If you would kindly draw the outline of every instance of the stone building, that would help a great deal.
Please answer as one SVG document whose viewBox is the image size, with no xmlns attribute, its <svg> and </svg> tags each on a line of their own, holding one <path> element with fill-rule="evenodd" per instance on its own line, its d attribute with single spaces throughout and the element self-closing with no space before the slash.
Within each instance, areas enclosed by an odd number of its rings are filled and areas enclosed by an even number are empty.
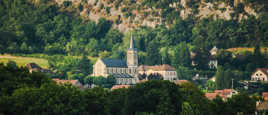
<svg viewBox="0 0 268 115">
<path fill-rule="evenodd" d="M 163 80 L 167 80 L 171 81 L 178 80 L 177 74 L 175 68 L 172 67 L 166 64 L 161 65 L 149 66 L 143 65 L 139 66 L 139 74 L 146 74 L 147 76 L 151 74 L 160 74 L 163 78 Z"/>
<path fill-rule="evenodd" d="M 130 45 L 130 46 L 128 50 L 127 51 L 127 60 L 111 59 L 103 59 L 99 58 L 93 67 L 93 76 L 101 76 L 106 77 L 110 75 L 113 75 L 116 79 L 117 83 L 115 84 L 123 84 L 121 85 L 128 84 L 136 84 L 138 81 L 138 52 L 134 45 L 134 41 L 132 36 L 131 34 Z"/>
<path fill-rule="evenodd" d="M 210 55 L 208 58 L 209 58 L 208 67 L 211 69 L 217 69 L 218 63 L 216 56 L 217 54 L 218 48 L 215 46 L 209 51 Z M 192 66 L 196 66 L 197 64 L 193 59 L 195 58 L 196 54 L 195 52 L 190 52 L 190 56 L 192 60 Z"/>
<path fill-rule="evenodd" d="M 218 62 L 216 58 L 217 53 L 218 49 L 215 45 L 210 51 L 210 57 L 209 64 L 208 64 L 210 69 L 217 69 L 218 63 Z"/>
</svg>

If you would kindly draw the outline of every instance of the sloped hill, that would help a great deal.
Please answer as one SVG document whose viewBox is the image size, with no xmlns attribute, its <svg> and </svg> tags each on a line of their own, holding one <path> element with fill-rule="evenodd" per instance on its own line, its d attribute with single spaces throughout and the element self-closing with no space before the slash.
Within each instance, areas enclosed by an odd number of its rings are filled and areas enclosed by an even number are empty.
<svg viewBox="0 0 268 115">
<path fill-rule="evenodd" d="M 16 56 L 6 55 L 0 55 L 0 63 L 4 63 L 4 64 L 8 62 L 8 61 L 12 61 L 16 62 L 18 66 L 25 66 L 25 64 L 32 63 L 32 62 L 37 64 L 41 66 L 43 68 L 47 68 L 49 67 L 48 62 L 46 59 L 37 58 L 27 57 Z"/>
<path fill-rule="evenodd" d="M 113 23 L 113 27 L 118 29 L 121 31 L 126 31 L 131 28 L 134 28 L 142 26 L 147 26 L 154 27 L 158 25 L 164 24 L 167 26 L 173 23 L 176 18 L 183 18 L 181 19 L 191 18 L 195 19 L 210 18 L 216 19 L 219 18 L 229 20 L 234 19 L 239 21 L 244 18 L 248 18 L 250 16 L 254 16 L 258 17 L 258 13 L 262 11 L 266 7 L 262 4 L 266 1 L 262 1 L 238 0 L 174 0 L 173 1 L 167 0 L 161 1 L 157 0 L 54 0 L 58 5 L 68 10 L 77 8 L 80 15 L 86 19 L 97 21 L 100 18 L 104 18 L 109 20 Z"/>
<path fill-rule="evenodd" d="M 240 47 L 236 48 L 232 48 L 226 49 L 226 50 L 231 52 L 237 54 L 241 52 L 249 51 L 250 52 L 254 52 L 254 48 Z M 264 48 L 259 48 L 261 49 L 261 53 L 265 53 L 266 50 L 268 54 L 268 48 L 266 47 L 262 47 Z"/>
</svg>

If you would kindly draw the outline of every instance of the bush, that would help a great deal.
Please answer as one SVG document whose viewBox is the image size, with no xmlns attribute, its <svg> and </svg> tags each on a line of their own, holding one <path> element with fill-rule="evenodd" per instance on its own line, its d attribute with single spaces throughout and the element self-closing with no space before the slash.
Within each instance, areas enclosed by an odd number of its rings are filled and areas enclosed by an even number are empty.
<svg viewBox="0 0 268 115">
<path fill-rule="evenodd" d="M 70 1 L 64 1 L 63 4 L 64 8 L 66 8 L 72 5 L 72 2 Z"/>
</svg>

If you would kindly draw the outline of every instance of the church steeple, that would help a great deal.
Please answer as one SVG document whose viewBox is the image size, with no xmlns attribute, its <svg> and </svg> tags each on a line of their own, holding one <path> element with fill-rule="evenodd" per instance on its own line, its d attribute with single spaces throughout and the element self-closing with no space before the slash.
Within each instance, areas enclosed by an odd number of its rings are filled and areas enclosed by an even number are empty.
<svg viewBox="0 0 268 115">
<path fill-rule="evenodd" d="M 129 49 L 135 49 L 133 37 L 131 32 L 130 46 Z"/>
<path fill-rule="evenodd" d="M 127 52 L 127 63 L 128 67 L 138 67 L 138 59 L 137 50 L 134 45 L 134 40 L 132 34 L 131 35 L 130 40 L 130 44 L 129 48 Z"/>
</svg>

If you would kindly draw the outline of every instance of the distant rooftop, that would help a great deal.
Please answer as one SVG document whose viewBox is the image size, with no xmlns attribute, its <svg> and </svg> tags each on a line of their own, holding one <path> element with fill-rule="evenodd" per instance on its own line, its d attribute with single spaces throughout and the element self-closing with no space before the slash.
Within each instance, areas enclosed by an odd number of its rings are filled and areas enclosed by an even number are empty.
<svg viewBox="0 0 268 115">
<path fill-rule="evenodd" d="M 127 64 L 125 60 L 113 59 L 101 59 L 106 66 L 109 67 L 123 67 L 127 68 Z"/>
<path fill-rule="evenodd" d="M 131 86 L 129 85 L 115 85 L 110 89 L 112 90 L 122 88 L 129 88 Z"/>
<path fill-rule="evenodd" d="M 42 68 L 38 65 L 35 63 L 29 63 L 24 66 L 29 69 L 34 69 L 35 68 L 41 70 Z"/>
<path fill-rule="evenodd" d="M 262 95 L 264 99 L 264 100 L 268 101 L 268 92 L 263 92 Z"/>
<path fill-rule="evenodd" d="M 164 65 L 159 65 L 151 66 L 143 65 L 139 66 L 139 70 L 142 71 L 146 71 L 152 69 L 150 70 L 159 71 L 176 71 L 176 69 L 167 64 L 162 64 Z"/>
</svg>

